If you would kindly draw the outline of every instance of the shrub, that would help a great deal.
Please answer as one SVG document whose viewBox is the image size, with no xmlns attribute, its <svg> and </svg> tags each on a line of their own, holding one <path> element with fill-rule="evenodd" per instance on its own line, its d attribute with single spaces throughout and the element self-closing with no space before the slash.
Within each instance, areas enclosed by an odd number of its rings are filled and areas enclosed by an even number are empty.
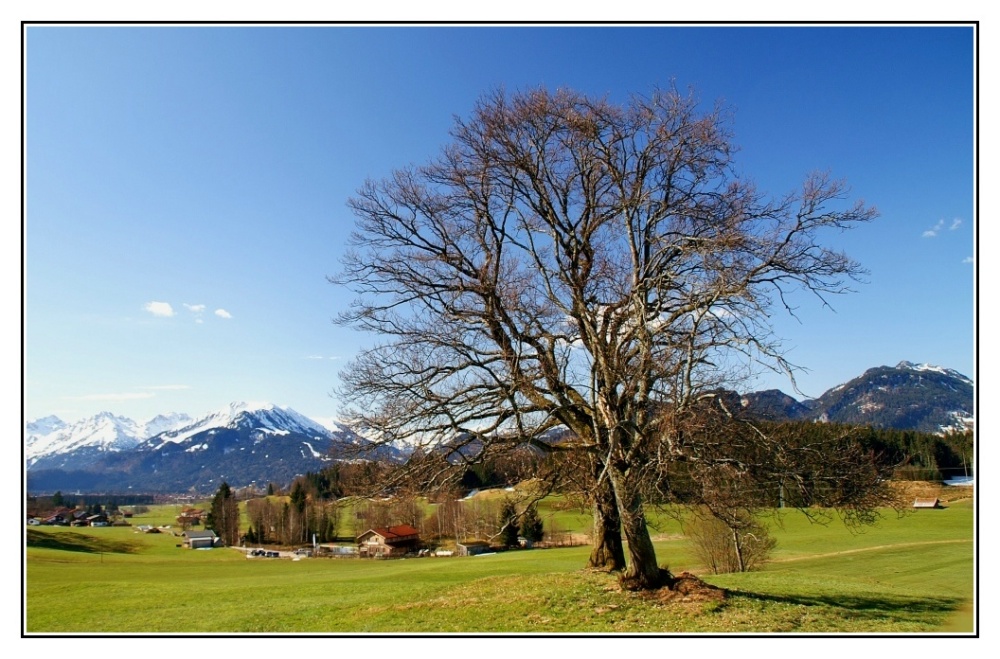
<svg viewBox="0 0 1000 659">
<path fill-rule="evenodd" d="M 748 513 L 734 515 L 725 521 L 715 516 L 697 516 L 687 526 L 687 534 L 693 541 L 695 553 L 714 574 L 751 571 L 757 569 L 767 562 L 776 544 L 776 540 L 770 537 L 767 527 L 756 520 Z"/>
</svg>

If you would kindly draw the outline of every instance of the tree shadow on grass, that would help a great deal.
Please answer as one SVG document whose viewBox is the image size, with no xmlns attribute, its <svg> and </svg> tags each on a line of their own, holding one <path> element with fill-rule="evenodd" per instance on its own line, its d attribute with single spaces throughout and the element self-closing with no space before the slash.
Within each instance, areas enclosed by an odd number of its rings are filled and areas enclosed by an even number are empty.
<svg viewBox="0 0 1000 659">
<path fill-rule="evenodd" d="M 728 590 L 728 597 L 775 604 L 808 607 L 822 607 L 839 611 L 845 618 L 858 619 L 884 620 L 889 619 L 904 623 L 935 624 L 961 608 L 965 602 L 963 598 L 941 596 L 935 597 L 914 597 L 874 594 L 869 596 L 855 595 L 775 595 L 755 593 L 737 590 Z"/>
<path fill-rule="evenodd" d="M 139 552 L 138 547 L 127 542 L 101 538 L 79 533 L 69 532 L 51 534 L 29 529 L 27 533 L 26 545 L 30 547 L 89 553 L 122 553 L 129 554 Z"/>
</svg>

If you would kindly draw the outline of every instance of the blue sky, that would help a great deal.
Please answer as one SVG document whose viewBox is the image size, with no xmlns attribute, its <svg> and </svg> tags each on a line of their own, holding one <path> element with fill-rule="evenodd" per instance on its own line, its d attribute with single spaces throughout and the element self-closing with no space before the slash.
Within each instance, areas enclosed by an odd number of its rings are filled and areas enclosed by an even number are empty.
<svg viewBox="0 0 1000 659">
<path fill-rule="evenodd" d="M 804 395 L 816 396 L 872 367 L 907 360 L 947 366 L 974 378 L 974 31 L 967 26 L 652 26 L 630 27 L 216 26 L 36 26 L 28 27 L 25 45 L 24 411 L 27 419 L 54 413 L 68 422 L 105 410 L 139 419 L 174 410 L 198 415 L 236 400 L 271 401 L 316 417 L 335 417 L 337 373 L 370 338 L 330 322 L 352 297 L 329 283 L 354 220 L 344 203 L 364 181 L 433 157 L 446 142 L 454 116 L 465 116 L 479 96 L 495 88 L 565 87 L 618 100 L 671 83 L 694 88 L 708 106 L 718 100 L 733 108 L 738 170 L 775 196 L 794 190 L 811 170 L 828 170 L 882 212 L 874 223 L 828 239 L 871 270 L 856 294 L 833 300 L 834 312 L 802 296 L 798 319 L 774 318 L 792 361 L 810 370 L 797 381 Z M 793 391 L 788 381 L 766 377 L 757 387 Z"/>
</svg>

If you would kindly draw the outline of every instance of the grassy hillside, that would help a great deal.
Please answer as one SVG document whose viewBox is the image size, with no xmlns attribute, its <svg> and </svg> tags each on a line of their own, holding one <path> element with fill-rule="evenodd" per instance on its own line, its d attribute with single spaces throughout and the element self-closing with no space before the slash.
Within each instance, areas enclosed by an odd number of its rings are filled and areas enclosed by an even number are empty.
<svg viewBox="0 0 1000 659">
<path fill-rule="evenodd" d="M 897 519 L 891 512 L 878 526 L 854 535 L 838 523 L 818 527 L 793 512 L 782 514 L 772 527 L 779 544 L 773 561 L 761 572 L 712 576 L 699 565 L 675 521 L 654 529 L 658 557 L 676 573 L 688 569 L 732 593 L 726 601 L 665 602 L 654 596 L 620 591 L 613 576 L 582 570 L 590 547 L 516 551 L 478 557 L 371 561 L 355 559 L 250 560 L 234 549 L 191 551 L 177 547 L 181 539 L 168 534 L 145 535 L 128 528 L 40 528 L 27 532 L 27 633 L 326 633 L 591 632 L 614 633 L 845 632 L 860 633 L 967 632 L 972 631 L 973 561 L 973 510 L 970 500 L 951 503 L 946 510 L 919 511 Z M 554 507 L 551 517 L 566 525 L 589 522 L 589 515 Z"/>
</svg>

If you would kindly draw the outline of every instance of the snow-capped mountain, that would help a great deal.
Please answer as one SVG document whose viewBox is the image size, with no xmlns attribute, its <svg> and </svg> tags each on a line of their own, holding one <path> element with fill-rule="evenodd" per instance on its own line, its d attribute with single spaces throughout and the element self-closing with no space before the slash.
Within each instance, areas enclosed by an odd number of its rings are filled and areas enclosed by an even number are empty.
<svg viewBox="0 0 1000 659">
<path fill-rule="evenodd" d="M 42 436 L 50 434 L 58 430 L 65 428 L 67 424 L 53 414 L 27 423 L 25 428 L 27 436 Z"/>
<path fill-rule="evenodd" d="M 193 421 L 185 415 L 163 416 L 141 425 L 106 413 L 43 437 L 32 436 L 26 439 L 29 488 L 33 490 L 80 489 L 91 491 L 211 491 L 224 480 L 234 487 L 273 482 L 287 485 L 296 475 L 319 470 L 337 456 L 399 458 L 398 452 L 370 446 L 366 440 L 335 422 L 332 430 L 290 408 L 266 403 L 235 403 Z M 113 450 L 94 440 L 94 434 L 74 434 L 74 428 L 92 425 L 96 419 L 106 423 L 108 418 L 118 419 L 120 442 Z M 164 425 L 173 427 L 140 439 L 142 433 Z M 32 428 L 39 428 L 59 425 L 50 421 Z"/>
<path fill-rule="evenodd" d="M 921 372 L 937 373 L 970 385 L 974 385 L 973 380 L 955 370 L 938 366 L 934 366 L 929 364 L 917 364 L 907 361 L 903 361 L 896 365 L 896 369 L 906 369 Z"/>
<path fill-rule="evenodd" d="M 935 433 L 971 429 L 974 425 L 974 382 L 966 376 L 952 369 L 903 361 L 894 367 L 882 366 L 869 369 L 860 376 L 828 391 L 814 401 L 810 417 L 822 421 Z"/>
<path fill-rule="evenodd" d="M 183 413 L 159 414 L 142 424 L 142 439 L 149 438 L 164 432 L 170 431 L 188 424 L 194 420 L 188 415 Z"/>
<path fill-rule="evenodd" d="M 233 402 L 227 407 L 209 414 L 193 422 L 170 429 L 151 437 L 149 442 L 151 447 L 161 447 L 167 443 L 180 443 L 204 431 L 216 428 L 241 429 L 255 430 L 260 434 L 287 435 L 293 433 L 327 439 L 332 435 L 325 427 L 290 408 L 266 403 Z"/>
<path fill-rule="evenodd" d="M 27 424 L 25 442 L 25 455 L 28 467 L 32 468 L 41 460 L 46 460 L 52 466 L 68 462 L 89 462 L 102 453 L 133 449 L 141 442 L 142 427 L 133 420 L 106 412 L 102 412 L 96 416 L 68 425 L 54 416 Z M 51 431 L 42 434 L 46 429 Z"/>
</svg>

